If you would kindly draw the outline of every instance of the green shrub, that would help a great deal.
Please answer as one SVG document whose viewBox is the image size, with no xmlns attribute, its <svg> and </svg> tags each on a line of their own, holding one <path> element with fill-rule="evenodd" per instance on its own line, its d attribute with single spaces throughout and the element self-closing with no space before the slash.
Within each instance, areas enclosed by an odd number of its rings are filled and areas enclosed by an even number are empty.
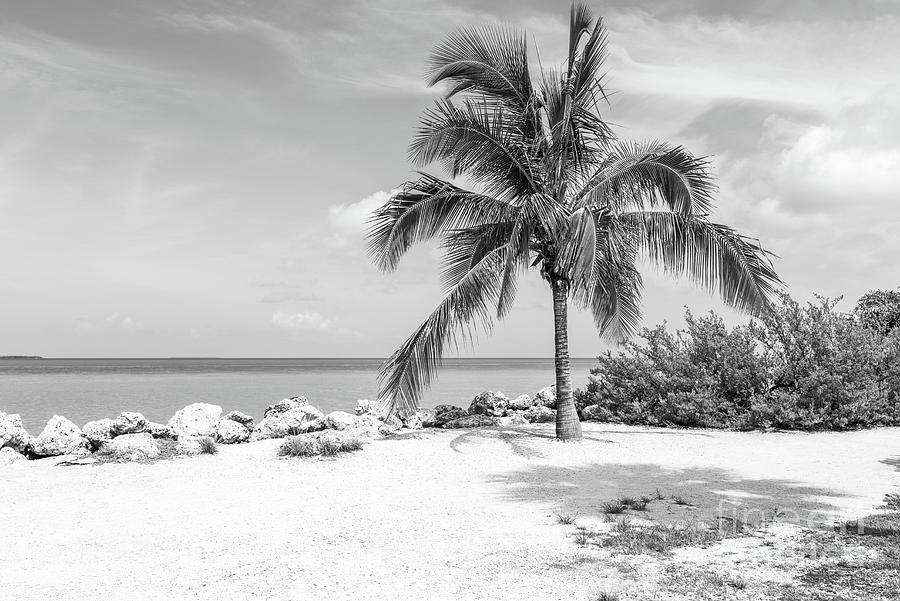
<svg viewBox="0 0 900 601">
<path fill-rule="evenodd" d="M 748 429 L 769 427 L 800 430 L 845 429 L 883 425 L 900 425 L 900 327 L 886 330 L 871 325 L 891 322 L 889 317 L 868 317 L 836 311 L 837 301 L 821 298 L 804 306 L 783 294 L 778 305 L 757 321 L 729 329 L 717 314 L 698 317 L 686 311 L 687 329 L 671 332 L 665 324 L 641 332 L 639 341 L 628 341 L 617 355 L 609 352 L 599 358 L 586 389 L 576 391 L 576 404 L 580 410 L 592 404 L 598 407 L 592 412 L 602 420 L 643 425 Z"/>
</svg>

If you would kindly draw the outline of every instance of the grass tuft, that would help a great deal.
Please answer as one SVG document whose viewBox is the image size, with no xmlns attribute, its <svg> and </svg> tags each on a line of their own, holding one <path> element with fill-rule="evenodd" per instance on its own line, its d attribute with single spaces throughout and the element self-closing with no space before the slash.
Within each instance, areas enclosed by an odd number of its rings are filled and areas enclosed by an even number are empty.
<svg viewBox="0 0 900 601">
<path fill-rule="evenodd" d="M 681 496 L 676 494 L 671 497 L 672 502 L 677 505 L 684 506 L 694 506 L 688 500 Z"/>
<path fill-rule="evenodd" d="M 219 451 L 218 445 L 213 438 L 209 437 L 202 437 L 198 439 L 199 447 L 199 454 L 208 454 L 213 455 L 218 453 Z"/>
<path fill-rule="evenodd" d="M 602 508 L 605 514 L 620 514 L 624 512 L 626 508 L 626 506 L 618 500 L 614 500 L 603 503 Z"/>
<path fill-rule="evenodd" d="M 577 517 L 576 515 L 570 514 L 563 514 L 557 513 L 556 515 L 558 524 L 569 525 L 574 523 Z"/>
<path fill-rule="evenodd" d="M 596 601 L 619 601 L 619 597 L 616 593 L 609 591 L 601 591 L 596 598 Z"/>
<path fill-rule="evenodd" d="M 318 456 L 333 457 L 346 453 L 360 450 L 363 446 L 361 441 L 354 437 L 335 437 L 331 436 L 311 437 L 300 435 L 285 438 L 278 450 L 278 455 L 285 457 L 313 457 Z"/>
<path fill-rule="evenodd" d="M 616 524 L 620 534 L 602 539 L 599 544 L 604 547 L 614 549 L 626 554 L 667 553 L 673 549 L 680 547 L 704 545 L 721 540 L 723 536 L 718 530 L 703 529 L 693 526 L 664 525 L 658 524 L 648 527 L 630 527 L 619 530 L 619 524 Z"/>
</svg>

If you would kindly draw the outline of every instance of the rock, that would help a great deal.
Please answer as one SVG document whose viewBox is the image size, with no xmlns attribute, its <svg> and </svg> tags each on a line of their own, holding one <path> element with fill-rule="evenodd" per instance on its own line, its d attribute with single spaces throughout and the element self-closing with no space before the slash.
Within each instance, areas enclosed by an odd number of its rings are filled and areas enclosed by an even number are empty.
<svg viewBox="0 0 900 601">
<path fill-rule="evenodd" d="M 55 415 L 48 422 L 39 436 L 31 440 L 31 451 L 37 456 L 54 456 L 70 454 L 83 455 L 90 453 L 90 444 L 76 424 L 61 416 Z"/>
<path fill-rule="evenodd" d="M 447 404 L 439 404 L 434 409 L 436 415 L 440 415 L 451 411 L 462 410 L 462 408 L 458 406 Z"/>
<path fill-rule="evenodd" d="M 223 420 L 229 420 L 234 421 L 242 425 L 249 430 L 253 428 L 254 421 L 252 417 L 239 411 L 231 411 L 222 417 Z"/>
<path fill-rule="evenodd" d="M 309 405 L 308 399 L 303 396 L 297 396 L 283 399 L 277 403 L 268 406 L 264 412 L 264 417 L 268 417 L 271 415 L 276 415 L 294 410 Z"/>
<path fill-rule="evenodd" d="M 364 414 L 356 416 L 352 427 L 344 432 L 347 434 L 370 438 L 379 436 L 379 429 L 384 423 L 372 414 Z"/>
<path fill-rule="evenodd" d="M 112 432 L 113 436 L 146 432 L 149 422 L 142 414 L 135 412 L 123 412 L 113 421 Z"/>
<path fill-rule="evenodd" d="M 21 453 L 26 452 L 30 437 L 26 430 L 24 429 L 20 415 L 16 414 L 6 414 L 0 410 L 0 448 L 9 447 Z"/>
<path fill-rule="evenodd" d="M 437 427 L 436 419 L 437 417 L 435 410 L 426 408 L 418 408 L 417 415 L 423 428 L 428 428 Z"/>
<path fill-rule="evenodd" d="M 177 436 L 174 430 L 167 425 L 153 422 L 148 422 L 147 431 L 154 439 L 176 440 Z"/>
<path fill-rule="evenodd" d="M 0 465 L 8 465 L 26 460 L 26 457 L 11 447 L 2 447 L 0 450 Z"/>
<path fill-rule="evenodd" d="M 334 411 L 325 416 L 324 421 L 325 428 L 336 430 L 345 430 L 353 427 L 361 414 L 354 415 L 343 411 Z"/>
<path fill-rule="evenodd" d="M 550 385 L 537 392 L 534 397 L 534 405 L 540 405 L 548 408 L 555 409 L 557 400 L 556 397 L 556 385 Z"/>
<path fill-rule="evenodd" d="M 234 420 L 222 418 L 217 424 L 215 436 L 215 440 L 224 444 L 234 444 L 248 441 L 250 437 L 250 430 L 242 424 Z"/>
<path fill-rule="evenodd" d="M 98 449 L 105 443 L 111 441 L 114 437 L 113 429 L 114 421 L 108 418 L 87 422 L 82 429 L 82 434 L 88 441 L 94 450 Z"/>
<path fill-rule="evenodd" d="M 437 414 L 435 420 L 435 427 L 441 427 L 447 423 L 468 415 L 468 413 L 463 409 L 457 407 Z"/>
<path fill-rule="evenodd" d="M 412 430 L 421 430 L 423 427 L 423 422 L 419 416 L 417 412 L 406 417 L 401 420 L 403 428 L 406 428 Z"/>
<path fill-rule="evenodd" d="M 373 404 L 367 399 L 361 399 L 357 401 L 355 409 L 355 415 L 362 415 L 372 413 L 374 410 Z"/>
<path fill-rule="evenodd" d="M 523 417 L 530 423 L 543 423 L 555 421 L 556 417 L 556 411 L 545 406 L 541 405 L 534 405 L 523 413 Z"/>
<path fill-rule="evenodd" d="M 501 417 L 505 415 L 509 406 L 509 399 L 501 392 L 496 392 L 486 391 L 476 395 L 469 407 L 468 412 L 469 415 L 483 414 L 492 417 Z"/>
<path fill-rule="evenodd" d="M 583 408 L 581 412 L 581 419 L 589 421 L 599 421 L 606 417 L 607 412 L 597 404 L 593 404 Z"/>
<path fill-rule="evenodd" d="M 530 396 L 526 394 L 523 394 L 509 401 L 509 409 L 512 410 L 522 411 L 526 410 L 532 406 L 533 402 Z"/>
<path fill-rule="evenodd" d="M 272 438 L 276 438 L 319 430 L 325 427 L 324 415 L 315 407 L 311 405 L 305 397 L 292 397 L 270 406 L 266 409 L 263 420 L 256 425 L 251 434 L 251 440 L 258 440 Z"/>
<path fill-rule="evenodd" d="M 528 422 L 526 418 L 519 414 L 513 414 L 501 418 L 497 418 L 497 425 L 504 427 L 523 425 L 527 424 Z"/>
<path fill-rule="evenodd" d="M 442 427 L 446 429 L 471 428 L 477 427 L 492 426 L 497 424 L 497 419 L 483 414 L 473 414 L 471 415 L 467 415 L 445 423 Z"/>
<path fill-rule="evenodd" d="M 194 403 L 180 410 L 169 420 L 168 425 L 178 438 L 187 437 L 213 436 L 222 413 L 222 407 L 205 403 Z"/>
<path fill-rule="evenodd" d="M 149 433 L 133 433 L 118 436 L 103 446 L 102 451 L 104 454 L 118 461 L 143 461 L 157 458 L 160 454 L 160 449 L 157 443 Z"/>
</svg>

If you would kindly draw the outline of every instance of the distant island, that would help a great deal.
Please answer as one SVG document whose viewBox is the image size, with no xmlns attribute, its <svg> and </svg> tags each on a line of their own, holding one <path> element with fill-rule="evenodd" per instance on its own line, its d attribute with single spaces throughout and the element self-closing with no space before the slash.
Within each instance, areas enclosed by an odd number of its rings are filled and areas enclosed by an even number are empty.
<svg viewBox="0 0 900 601">
<path fill-rule="evenodd" d="M 0 355 L 0 360 L 13 359 L 43 359 L 43 356 L 15 355 Z"/>
</svg>

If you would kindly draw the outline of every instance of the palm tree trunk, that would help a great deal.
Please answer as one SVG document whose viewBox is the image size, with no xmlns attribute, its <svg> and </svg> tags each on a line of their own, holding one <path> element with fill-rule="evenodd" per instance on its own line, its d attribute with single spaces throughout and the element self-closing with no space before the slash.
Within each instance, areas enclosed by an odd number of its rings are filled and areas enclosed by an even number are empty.
<svg viewBox="0 0 900 601">
<path fill-rule="evenodd" d="M 557 405 L 556 424 L 556 437 L 561 440 L 576 440 L 582 438 L 582 430 L 578 417 L 571 388 L 567 330 L 567 318 L 568 282 L 557 278 L 552 278 L 551 283 L 553 294 L 553 303 L 555 326 L 555 361 Z"/>
</svg>

